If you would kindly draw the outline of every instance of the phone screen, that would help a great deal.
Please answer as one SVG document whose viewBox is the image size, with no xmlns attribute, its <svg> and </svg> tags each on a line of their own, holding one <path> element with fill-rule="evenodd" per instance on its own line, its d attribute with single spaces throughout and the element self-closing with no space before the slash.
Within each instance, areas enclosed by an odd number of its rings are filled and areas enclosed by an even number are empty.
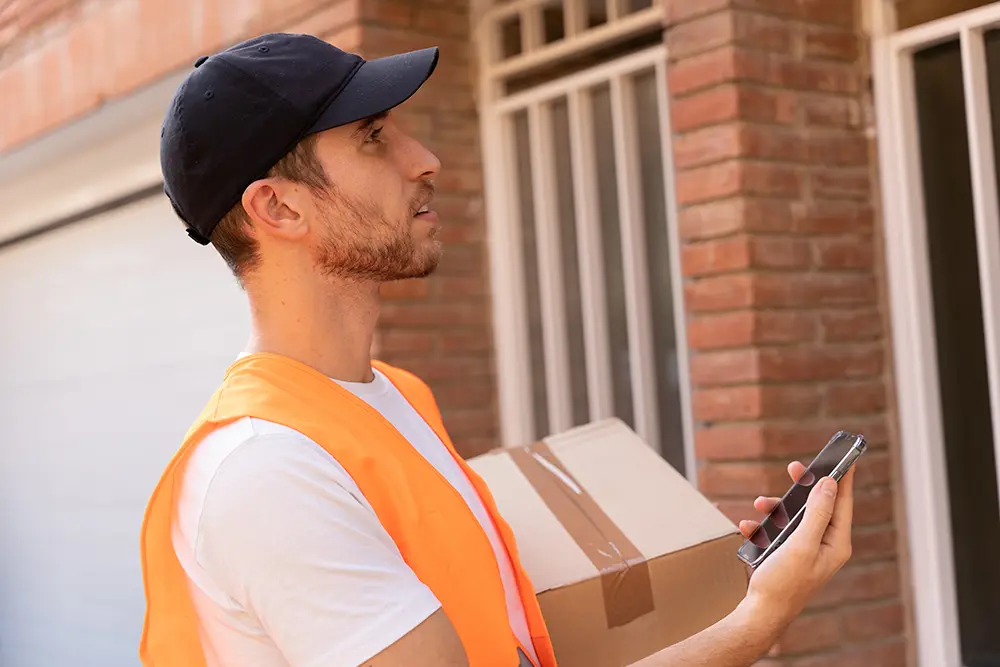
<svg viewBox="0 0 1000 667">
<path fill-rule="evenodd" d="M 739 554 L 744 560 L 755 564 L 771 544 L 790 523 L 794 520 L 805 505 L 811 490 L 818 480 L 831 475 L 840 462 L 848 455 L 856 444 L 864 444 L 864 440 L 858 435 L 841 431 L 837 433 L 809 465 L 801 477 L 787 492 L 778 504 L 762 522 L 760 526 L 741 547 Z"/>
</svg>

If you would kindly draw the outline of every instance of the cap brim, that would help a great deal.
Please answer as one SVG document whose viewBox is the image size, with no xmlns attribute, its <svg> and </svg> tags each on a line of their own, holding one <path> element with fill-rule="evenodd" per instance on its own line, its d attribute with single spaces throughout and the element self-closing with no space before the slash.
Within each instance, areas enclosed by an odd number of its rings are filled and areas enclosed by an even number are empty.
<svg viewBox="0 0 1000 667">
<path fill-rule="evenodd" d="M 390 110 L 408 100 L 432 74 L 437 65 L 439 54 L 437 46 L 364 62 L 350 81 L 321 115 L 308 133 L 314 133 L 356 122 Z"/>
</svg>

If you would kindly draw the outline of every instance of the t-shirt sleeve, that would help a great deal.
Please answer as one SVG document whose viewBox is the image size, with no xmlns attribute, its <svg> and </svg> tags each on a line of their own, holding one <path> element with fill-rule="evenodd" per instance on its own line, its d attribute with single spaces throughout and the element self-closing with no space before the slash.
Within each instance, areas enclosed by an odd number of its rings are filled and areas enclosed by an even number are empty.
<svg viewBox="0 0 1000 667">
<path fill-rule="evenodd" d="M 438 600 L 409 568 L 371 508 L 349 490 L 352 485 L 345 471 L 311 440 L 280 435 L 262 435 L 242 443 L 222 464 L 212 480 L 204 503 L 196 548 L 199 565 L 218 583 L 225 593 L 256 617 L 292 667 L 356 667 L 391 645 L 440 608 Z"/>
</svg>

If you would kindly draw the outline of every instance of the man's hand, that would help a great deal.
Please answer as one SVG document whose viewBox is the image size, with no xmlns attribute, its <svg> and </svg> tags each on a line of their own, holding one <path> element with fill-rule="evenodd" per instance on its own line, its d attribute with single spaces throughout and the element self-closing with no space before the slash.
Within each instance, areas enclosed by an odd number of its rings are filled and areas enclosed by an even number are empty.
<svg viewBox="0 0 1000 667">
<path fill-rule="evenodd" d="M 851 526 L 853 510 L 853 468 L 838 485 L 829 478 L 812 488 L 803 520 L 793 533 L 752 575 L 747 596 L 731 614 L 705 630 L 640 661 L 630 667 L 750 667 L 773 644 L 810 598 L 844 565 L 851 555 Z M 779 498 L 758 498 L 754 505 L 757 510 L 766 513 L 776 506 Z M 793 481 L 800 479 L 806 468 L 801 463 L 791 463 L 787 469 Z M 742 521 L 739 526 L 744 536 L 749 537 L 760 523 L 753 521 Z"/>
<path fill-rule="evenodd" d="M 747 600 L 761 620 L 782 627 L 798 614 L 813 595 L 821 589 L 848 560 L 852 554 L 851 533 L 853 509 L 853 488 L 854 472 L 853 467 L 839 484 L 828 478 L 821 480 L 811 491 L 804 516 L 800 524 L 786 542 L 765 560 L 752 575 Z M 754 504 L 755 508 L 765 514 L 775 507 L 780 498 L 758 498 Z M 806 470 L 802 463 L 794 462 L 787 467 L 793 481 L 799 480 Z M 742 521 L 739 529 L 748 538 L 759 525 L 756 521 Z"/>
</svg>

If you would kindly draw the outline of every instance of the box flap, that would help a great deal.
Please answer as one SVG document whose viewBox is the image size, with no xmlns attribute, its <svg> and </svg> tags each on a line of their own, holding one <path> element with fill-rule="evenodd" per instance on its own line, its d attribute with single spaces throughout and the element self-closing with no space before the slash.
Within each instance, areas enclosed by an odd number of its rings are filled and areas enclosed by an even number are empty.
<svg viewBox="0 0 1000 667">
<path fill-rule="evenodd" d="M 603 510 L 647 559 L 673 552 L 737 532 L 737 527 L 622 421 L 610 418 L 545 438 L 552 450 L 575 479 L 600 505 Z"/>
<path fill-rule="evenodd" d="M 674 469 L 619 419 L 607 419 L 548 437 L 544 441 L 569 476 L 552 466 L 545 466 L 561 484 L 591 498 L 647 561 L 737 532 L 736 527 Z M 515 453 L 528 447 L 496 450 L 470 460 L 469 464 L 489 485 L 501 514 L 515 532 L 522 561 L 538 593 L 580 582 L 601 575 L 591 559 L 553 512 L 550 506 L 514 460 Z"/>
<path fill-rule="evenodd" d="M 530 575 L 536 593 L 596 577 L 599 572 L 542 499 L 511 458 L 507 449 L 494 451 L 469 460 L 469 464 L 488 484 L 501 515 L 515 532 L 520 559 Z"/>
</svg>

